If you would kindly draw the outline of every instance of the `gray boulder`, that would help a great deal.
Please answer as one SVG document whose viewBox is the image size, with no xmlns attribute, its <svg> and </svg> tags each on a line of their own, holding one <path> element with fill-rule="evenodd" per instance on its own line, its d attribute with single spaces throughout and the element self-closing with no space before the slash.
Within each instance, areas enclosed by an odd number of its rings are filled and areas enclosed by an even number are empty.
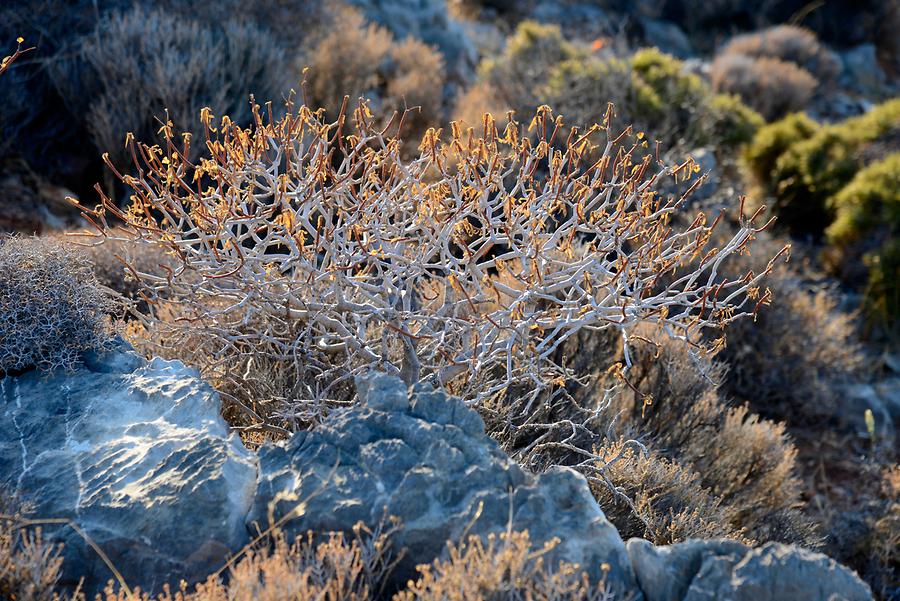
<svg viewBox="0 0 900 601">
<path fill-rule="evenodd" d="M 852 572 L 822 554 L 778 543 L 769 543 L 754 549 L 733 541 L 721 540 L 693 540 L 665 547 L 656 547 L 642 539 L 630 539 L 626 546 L 640 587 L 647 601 L 866 601 L 873 598 L 869 587 Z"/>
<path fill-rule="evenodd" d="M 244 522 L 256 491 L 256 457 L 242 446 L 221 418 L 219 396 L 191 369 L 178 362 L 155 359 L 148 364 L 125 347 L 99 357 L 89 357 L 85 366 L 72 373 L 47 376 L 36 372 L 0 379 L 0 486 L 33 505 L 35 517 L 72 519 L 109 557 L 128 583 L 157 592 L 163 583 L 198 580 L 222 566 L 228 554 L 249 541 Z M 114 576 L 81 536 L 70 526 L 48 525 L 43 529 L 53 540 L 65 543 L 64 580 L 71 583 L 84 575 L 86 592 L 93 593 Z"/>
<path fill-rule="evenodd" d="M 338 411 L 314 431 L 296 434 L 286 445 L 266 445 L 260 452 L 260 478 L 255 506 L 249 521 L 250 528 L 263 528 L 294 515 L 284 526 L 292 535 L 312 531 L 349 531 L 359 521 L 375 525 L 388 516 L 400 517 L 403 527 L 393 540 L 394 547 L 408 549 L 391 577 L 399 585 L 416 575 L 415 565 L 432 561 L 446 551 L 446 543 L 472 535 L 528 530 L 533 542 L 540 545 L 555 538 L 560 541 L 548 560 L 577 563 L 597 579 L 608 568 L 607 581 L 633 592 L 634 579 L 623 541 L 591 495 L 586 480 L 576 472 L 562 467 L 538 476 L 523 471 L 485 434 L 482 419 L 458 400 L 424 387 L 416 387 L 410 397 L 401 379 L 377 374 L 358 382 L 361 406 Z"/>
</svg>

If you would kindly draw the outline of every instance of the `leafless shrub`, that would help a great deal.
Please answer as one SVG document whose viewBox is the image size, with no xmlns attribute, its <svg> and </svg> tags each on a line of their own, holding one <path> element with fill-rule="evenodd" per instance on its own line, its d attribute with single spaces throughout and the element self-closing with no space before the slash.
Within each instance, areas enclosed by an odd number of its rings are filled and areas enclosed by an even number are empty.
<svg viewBox="0 0 900 601">
<path fill-rule="evenodd" d="M 652 451 L 647 461 L 654 460 L 652 449 L 680 465 L 680 473 L 654 466 L 655 473 L 682 477 L 684 490 L 692 486 L 689 474 L 695 472 L 707 496 L 716 500 L 725 522 L 719 525 L 730 534 L 761 542 L 773 540 L 816 546 L 820 538 L 796 508 L 800 500 L 800 484 L 796 472 L 796 450 L 786 437 L 784 425 L 761 419 L 743 406 L 732 407 L 722 399 L 719 389 L 724 369 L 708 358 L 690 358 L 672 340 L 644 328 L 634 332 L 633 366 L 627 374 L 628 384 L 617 391 L 609 410 L 619 417 L 617 424 L 625 436 L 641 440 Z"/>
<path fill-rule="evenodd" d="M 716 58 L 711 69 L 712 88 L 718 93 L 735 94 L 770 121 L 805 107 L 811 99 L 818 85 L 816 78 L 804 69 L 792 63 L 769 57 L 756 58 L 740 54 L 724 54 Z"/>
<path fill-rule="evenodd" d="M 652 450 L 644 453 L 621 442 L 612 442 L 604 445 L 598 453 L 602 458 L 605 474 L 613 486 L 592 484 L 592 491 L 607 518 L 615 525 L 623 539 L 634 537 L 646 538 L 656 544 L 671 544 L 691 538 L 713 538 L 726 537 L 743 540 L 742 531 L 734 526 L 722 501 L 703 486 L 699 474 Z"/>
<path fill-rule="evenodd" d="M 771 58 L 792 63 L 805 70 L 822 82 L 830 82 L 839 74 L 841 67 L 839 59 L 821 43 L 813 32 L 807 29 L 791 25 L 779 25 L 762 30 L 734 37 L 721 51 L 720 55 L 742 55 L 754 58 Z"/>
<path fill-rule="evenodd" d="M 167 151 L 132 143 L 143 176 L 120 176 L 135 191 L 131 208 L 123 213 L 106 197 L 103 209 L 84 213 L 99 224 L 111 213 L 145 242 L 164 247 L 181 262 L 171 275 L 139 274 L 151 293 L 161 293 L 178 306 L 185 320 L 174 325 L 204 335 L 224 352 L 251 353 L 297 363 L 319 384 L 316 401 L 374 364 L 414 382 L 426 378 L 464 394 L 474 405 L 515 383 L 529 382 L 533 389 L 519 400 L 521 413 L 568 372 L 550 358 L 565 340 L 583 328 L 617 328 L 625 337 L 638 322 L 655 322 L 670 335 L 697 346 L 700 332 L 754 312 L 765 299 L 758 290 L 766 271 L 724 282 L 717 271 L 724 258 L 743 249 L 758 231 L 751 218 L 742 217 L 739 231 L 722 247 L 705 248 L 712 228 L 701 214 L 681 232 L 668 229 L 670 215 L 684 200 L 650 193 L 661 178 L 688 176 L 693 164 L 653 167 L 649 155 L 635 165 L 631 149 L 596 125 L 558 151 L 548 144 L 561 124 L 546 107 L 537 113 L 530 128 L 541 137 L 536 144 L 514 125 L 499 133 L 488 117 L 483 136 L 465 135 L 455 125 L 447 143 L 432 129 L 423 139 L 419 159 L 403 161 L 400 142 L 373 125 L 367 105 L 354 112 L 355 128 L 346 136 L 344 115 L 329 126 L 304 106 L 269 124 L 258 113 L 255 129 L 240 129 L 225 117 L 208 145 L 209 158 L 188 164 L 171 128 L 165 128 Z M 677 270 L 698 256 L 701 263 L 658 288 L 661 273 Z"/>
<path fill-rule="evenodd" d="M 35 367 L 45 370 L 70 369 L 77 365 L 83 352 L 102 348 L 109 338 L 107 315 L 116 306 L 98 284 L 91 271 L 90 263 L 71 249 L 49 240 L 9 236 L 0 238 L 0 373 L 17 371 Z"/>
<path fill-rule="evenodd" d="M 757 412 L 798 424 L 808 421 L 817 421 L 834 413 L 840 401 L 839 385 L 860 379 L 866 362 L 856 335 L 853 316 L 838 309 L 835 297 L 825 290 L 810 290 L 803 286 L 799 274 L 788 266 L 782 266 L 772 274 L 767 283 L 773 294 L 773 305 L 759 311 L 754 321 L 730 324 L 726 330 L 727 345 L 717 357 L 728 366 L 723 383 L 724 391 L 731 396 L 749 404 Z M 779 247 L 780 241 L 764 234 L 757 242 L 757 250 L 751 254 L 733 257 L 724 266 L 725 273 L 733 274 L 765 267 L 765 251 Z"/>
</svg>

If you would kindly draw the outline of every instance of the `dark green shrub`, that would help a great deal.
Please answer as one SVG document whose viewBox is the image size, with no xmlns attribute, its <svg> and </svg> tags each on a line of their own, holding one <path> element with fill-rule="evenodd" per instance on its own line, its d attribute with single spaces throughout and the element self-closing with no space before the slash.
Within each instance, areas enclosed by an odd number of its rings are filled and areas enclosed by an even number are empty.
<svg viewBox="0 0 900 601">
<path fill-rule="evenodd" d="M 897 276 L 900 265 L 900 246 L 895 241 L 900 232 L 900 153 L 895 153 L 859 171 L 850 183 L 830 200 L 830 206 L 835 214 L 835 220 L 826 231 L 827 239 L 835 248 L 834 257 L 843 274 L 853 273 L 850 268 L 861 263 L 868 269 L 868 284 L 866 288 L 866 304 L 871 315 L 886 323 L 900 314 L 900 280 Z"/>
<path fill-rule="evenodd" d="M 100 287 L 92 273 L 90 262 L 84 257 L 57 242 L 36 238 L 0 237 L 0 374 L 36 367 L 43 370 L 70 369 L 76 366 L 85 351 L 101 349 L 110 339 L 106 315 L 116 308 L 107 293 Z"/>
<path fill-rule="evenodd" d="M 753 137 L 751 143 L 743 150 L 743 158 L 756 184 L 760 186 L 768 193 L 774 192 L 769 185 L 772 173 L 778 160 L 785 151 L 793 145 L 811 137 L 820 129 L 820 125 L 803 113 L 795 113 L 773 123 L 761 127 Z"/>
<path fill-rule="evenodd" d="M 775 194 L 774 213 L 779 216 L 780 224 L 795 233 L 821 235 L 834 218 L 827 201 L 848 184 L 863 166 L 862 153 L 867 145 L 872 144 L 900 128 L 900 98 L 882 104 L 866 114 L 822 129 L 810 138 L 792 145 L 780 156 L 770 177 L 770 185 Z"/>
</svg>

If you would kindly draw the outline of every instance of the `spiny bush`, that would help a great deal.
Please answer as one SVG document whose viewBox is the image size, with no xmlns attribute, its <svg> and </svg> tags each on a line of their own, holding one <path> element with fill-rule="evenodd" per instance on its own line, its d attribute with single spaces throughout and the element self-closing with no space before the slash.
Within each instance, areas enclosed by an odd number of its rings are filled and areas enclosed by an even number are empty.
<svg viewBox="0 0 900 601">
<path fill-rule="evenodd" d="M 101 349 L 109 338 L 107 315 L 115 309 L 115 305 L 93 276 L 89 262 L 69 248 L 45 239 L 12 237 L 0 237 L 0 374 L 19 371 L 34 367 L 44 370 L 73 369 L 85 351 Z"/>
<path fill-rule="evenodd" d="M 779 157 L 769 178 L 769 187 L 776 192 L 772 211 L 779 216 L 779 223 L 793 232 L 821 235 L 834 218 L 829 208 L 829 200 L 848 184 L 864 165 L 863 156 L 867 146 L 875 144 L 881 139 L 892 135 L 900 129 L 900 98 L 881 104 L 865 114 L 834 125 L 823 127 L 810 138 L 791 145 Z"/>
<path fill-rule="evenodd" d="M 745 143 L 762 121 L 755 113 L 737 102 L 716 97 L 699 77 L 686 72 L 682 62 L 655 49 L 640 50 L 627 59 L 595 57 L 579 45 L 565 41 L 558 26 L 523 22 L 509 40 L 501 56 L 483 61 L 479 69 L 479 79 L 470 92 L 462 96 L 456 108 L 456 115 L 471 125 L 479 125 L 478 117 L 488 108 L 497 107 L 514 111 L 520 115 L 529 115 L 540 105 L 547 104 L 568 115 L 573 125 L 589 125 L 600 120 L 605 113 L 609 102 L 614 104 L 618 118 L 670 146 L 683 142 L 693 147 L 712 143 L 725 145 Z"/>
<path fill-rule="evenodd" d="M 757 58 L 739 54 L 725 54 L 716 58 L 711 67 L 711 80 L 713 89 L 717 92 L 736 95 L 758 112 L 767 120 L 777 119 L 788 113 L 802 109 L 809 103 L 819 84 L 818 80 L 806 70 L 790 62 L 768 57 Z"/>
<path fill-rule="evenodd" d="M 441 121 L 443 104 L 444 72 L 443 58 L 438 51 L 413 38 L 397 43 L 388 30 L 374 24 L 367 24 L 358 12 L 345 8 L 338 13 L 339 26 L 335 27 L 317 44 L 309 58 L 310 69 L 306 75 L 308 99 L 311 105 L 324 107 L 330 120 L 338 117 L 346 94 L 354 105 L 360 97 L 370 98 L 373 109 L 386 123 L 394 114 L 408 109 L 414 109 L 404 116 L 404 134 L 411 139 L 422 136 L 429 126 Z"/>
<path fill-rule="evenodd" d="M 20 507 L 7 496 L 0 494 L 0 598 L 13 601 L 54 601 L 58 599 L 56 587 L 62 565 L 59 546 L 47 543 L 43 540 L 40 529 L 30 526 Z"/>
<path fill-rule="evenodd" d="M 412 381 L 428 379 L 466 395 L 475 404 L 517 383 L 528 382 L 532 389 L 516 401 L 523 411 L 545 390 L 564 381 L 568 370 L 551 359 L 564 341 L 585 327 L 627 330 L 643 320 L 665 325 L 673 334 L 695 340 L 702 330 L 753 313 L 760 301 L 757 293 L 765 272 L 729 281 L 716 280 L 715 269 L 730 253 L 741 252 L 757 230 L 752 217 L 740 216 L 741 228 L 723 246 L 704 248 L 711 230 L 702 213 L 677 234 L 670 228 L 669 215 L 683 203 L 683 197 L 661 198 L 651 191 L 664 177 L 685 177 L 694 169 L 689 161 L 678 166 L 654 165 L 650 156 L 633 162 L 634 150 L 598 124 L 582 135 L 571 134 L 563 150 L 549 146 L 564 123 L 543 107 L 530 124 L 536 142 L 513 122 L 501 134 L 488 115 L 482 136 L 453 126 L 447 142 L 433 129 L 422 140 L 420 157 L 409 162 L 401 156 L 402 139 L 387 137 L 362 103 L 348 132 L 344 114 L 329 125 L 306 107 L 290 108 L 286 117 L 267 123 L 258 112 L 255 127 L 243 130 L 224 117 L 215 129 L 208 113 L 208 156 L 188 163 L 172 129 L 164 127 L 167 151 L 131 142 L 142 176 L 120 176 L 134 192 L 131 208 L 123 212 L 106 196 L 101 210 L 82 209 L 101 227 L 109 213 L 146 243 L 166 248 L 180 263 L 170 277 L 143 276 L 148 295 L 164 294 L 186 320 L 166 324 L 151 306 L 148 324 L 171 328 L 185 336 L 201 334 L 223 354 L 253 354 L 298 366 L 297 380 L 315 383 L 315 403 L 374 364 Z M 682 275 L 659 287 L 661 274 L 675 270 Z M 703 260 L 685 272 L 678 270 L 699 255 Z"/>
<path fill-rule="evenodd" d="M 768 58 L 795 64 L 823 83 L 833 81 L 841 70 L 840 58 L 820 43 L 815 33 L 805 28 L 782 24 L 751 33 L 736 36 L 720 51 L 719 56 L 730 55 L 740 55 L 758 59 Z"/>
<path fill-rule="evenodd" d="M 147 141 L 155 139 L 160 126 L 170 122 L 183 131 L 188 131 L 202 108 L 207 107 L 220 114 L 227 113 L 245 124 L 251 117 L 250 94 L 265 98 L 280 98 L 290 86 L 292 76 L 299 82 L 299 73 L 293 75 L 284 52 L 273 39 L 257 26 L 233 21 L 210 25 L 159 10 L 146 9 L 139 5 L 128 11 L 112 13 L 99 21 L 94 31 L 75 42 L 71 52 L 74 58 L 55 62 L 56 80 L 73 114 L 84 115 L 95 147 L 106 150 L 117 165 L 129 164 L 132 158 L 123 145 L 126 133 Z M 195 143 L 202 147 L 203 139 L 195 135 Z"/>
</svg>

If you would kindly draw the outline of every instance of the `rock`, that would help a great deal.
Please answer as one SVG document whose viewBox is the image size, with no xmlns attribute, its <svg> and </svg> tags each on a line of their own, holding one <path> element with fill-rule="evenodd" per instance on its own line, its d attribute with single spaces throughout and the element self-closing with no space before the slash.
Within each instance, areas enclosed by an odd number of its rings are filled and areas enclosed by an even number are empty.
<svg viewBox="0 0 900 601">
<path fill-rule="evenodd" d="M 669 21 L 650 19 L 640 19 L 641 27 L 643 31 L 643 36 L 647 46 L 654 46 L 663 52 L 681 59 L 689 59 L 695 54 L 688 36 L 674 23 Z"/>
<path fill-rule="evenodd" d="M 768 543 L 755 550 L 739 543 L 725 540 L 689 541 L 665 547 L 655 547 L 643 539 L 630 539 L 626 546 L 640 587 L 647 601 L 818 601 L 831 600 L 860 601 L 872 599 L 870 588 L 852 572 L 822 554 L 778 543 Z"/>
<path fill-rule="evenodd" d="M 900 423 L 900 377 L 890 377 L 877 382 L 874 385 L 875 390 L 890 415 L 895 423 Z"/>
<path fill-rule="evenodd" d="M 878 62 L 876 48 L 871 44 L 862 44 L 841 54 L 841 58 L 843 62 L 845 83 L 857 91 L 867 94 L 878 94 L 884 92 L 888 78 Z"/>
<path fill-rule="evenodd" d="M 34 517 L 71 519 L 105 552 L 130 585 L 157 592 L 163 583 L 200 580 L 223 565 L 227 555 L 249 542 L 244 520 L 255 496 L 256 459 L 228 429 L 220 414 L 220 398 L 196 373 L 179 362 L 156 359 L 148 363 L 122 345 L 110 353 L 85 357 L 85 366 L 72 373 L 47 376 L 36 372 L 0 379 L 0 485 L 32 504 Z M 44 526 L 44 531 L 52 540 L 65 543 L 64 582 L 73 583 L 82 575 L 88 595 L 101 588 L 113 575 L 80 535 L 68 526 Z"/>
<path fill-rule="evenodd" d="M 399 402 L 398 391 L 405 388 L 400 380 L 386 375 L 373 375 L 358 383 L 365 404 L 337 411 L 316 430 L 296 435 L 287 444 L 268 445 L 261 449 L 258 494 L 247 524 L 252 529 L 269 527 L 269 520 L 280 521 L 296 510 L 297 516 L 284 524 L 291 535 L 312 531 L 350 531 L 359 520 L 373 526 L 388 516 L 397 516 L 404 525 L 393 540 L 394 548 L 408 550 L 391 577 L 397 586 L 416 576 L 415 565 L 432 561 L 445 551 L 447 541 L 457 541 L 467 535 L 485 535 L 508 530 L 528 530 L 533 543 L 540 545 L 555 538 L 560 541 L 548 560 L 577 563 L 598 579 L 608 568 L 607 581 L 623 589 L 634 590 L 634 579 L 623 541 L 596 503 L 583 476 L 570 469 L 558 468 L 537 476 L 524 472 L 485 433 L 481 418 L 459 400 L 418 385 L 406 403 Z"/>
</svg>

